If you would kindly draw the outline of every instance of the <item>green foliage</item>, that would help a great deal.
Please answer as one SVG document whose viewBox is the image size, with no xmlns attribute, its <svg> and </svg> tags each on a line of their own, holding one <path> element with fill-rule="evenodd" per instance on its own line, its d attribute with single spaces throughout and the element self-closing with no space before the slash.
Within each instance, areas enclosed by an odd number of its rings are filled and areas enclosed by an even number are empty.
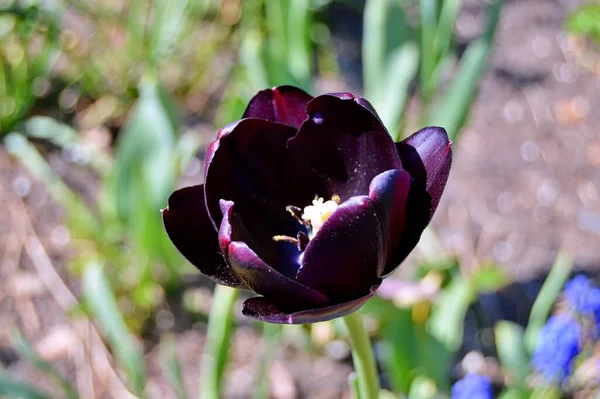
<svg viewBox="0 0 600 399">
<path fill-rule="evenodd" d="M 526 351 L 524 329 L 520 326 L 514 323 L 506 321 L 501 321 L 495 325 L 495 340 L 499 359 L 508 381 L 515 381 L 509 385 L 513 385 L 523 388 L 525 384 L 526 377 L 530 374 L 529 357 Z"/>
<path fill-rule="evenodd" d="M 100 326 L 120 366 L 125 373 L 134 392 L 140 397 L 144 397 L 146 374 L 142 352 L 128 331 L 106 276 L 102 270 L 103 265 L 95 261 L 90 261 L 86 268 L 83 280 L 83 294 L 87 305 L 92 315 Z"/>
<path fill-rule="evenodd" d="M 556 258 L 554 264 L 541 289 L 535 301 L 531 311 L 529 321 L 525 333 L 525 345 L 530 354 L 534 351 L 539 333 L 549 316 L 556 301 L 559 296 L 562 289 L 568 279 L 572 269 L 573 263 L 571 256 L 564 252 L 560 252 Z"/>
<path fill-rule="evenodd" d="M 584 35 L 590 38 L 596 42 L 596 44 L 600 44 L 600 4 L 583 4 L 572 12 L 565 21 L 565 28 L 572 33 L 579 35 Z"/>
<path fill-rule="evenodd" d="M 257 370 L 254 377 L 255 379 L 255 386 L 252 397 L 254 399 L 267 399 L 270 397 L 269 374 L 269 370 L 271 363 L 275 356 L 280 339 L 281 333 L 281 326 L 279 325 L 268 323 L 262 323 L 262 347 Z"/>
<path fill-rule="evenodd" d="M 182 372 L 177 357 L 175 344 L 173 336 L 165 335 L 162 339 L 160 345 L 160 361 L 163 374 L 166 375 L 178 399 L 185 399 L 185 395 Z"/>
<path fill-rule="evenodd" d="M 384 123 L 395 139 L 402 138 L 404 127 L 409 123 L 403 116 L 410 90 L 410 85 L 418 72 L 422 124 L 426 119 L 428 124 L 444 127 L 453 140 L 467 120 L 468 112 L 475 97 L 481 77 L 493 44 L 493 38 L 503 1 L 499 0 L 490 6 L 487 28 L 483 36 L 469 45 L 465 54 L 458 62 L 454 76 L 448 88 L 441 87 L 441 76 L 446 75 L 456 56 L 452 40 L 452 33 L 460 5 L 460 0 L 420 0 L 418 4 L 420 23 L 418 29 L 408 23 L 407 7 L 398 1 L 367 0 L 364 13 L 363 58 L 363 79 L 366 97 L 370 100 L 378 111 Z"/>
<path fill-rule="evenodd" d="M 34 2 L 14 1 L 0 6 L 0 135 L 6 134 L 18 122 L 28 115 L 38 98 L 47 93 L 48 78 L 59 56 L 59 45 L 58 41 L 59 23 L 63 11 L 59 5 Z M 35 47 L 30 44 L 36 42 Z"/>
<path fill-rule="evenodd" d="M 214 291 L 213 304 L 210 314 L 209 321 L 209 326 L 206 337 L 204 352 L 202 363 L 203 372 L 202 376 L 200 398 L 205 399 L 217 399 L 221 397 L 221 383 L 226 364 L 227 364 L 229 352 L 231 345 L 231 337 L 233 330 L 233 308 L 236 300 L 239 294 L 239 290 L 229 287 L 217 285 Z"/>
<path fill-rule="evenodd" d="M 5 398 L 26 399 L 51 399 L 51 397 L 43 393 L 32 385 L 27 383 L 15 380 L 2 369 L 0 369 L 0 395 Z"/>
<path fill-rule="evenodd" d="M 500 13 L 503 0 L 498 0 L 490 7 L 487 30 L 484 36 L 469 44 L 459 63 L 455 78 L 437 106 L 433 108 L 427 123 L 433 125 L 442 126 L 447 130 L 450 138 L 455 140 L 460 130 L 465 123 L 472 103 L 477 93 L 478 83 L 481 78 L 493 44 L 493 39 Z"/>
</svg>

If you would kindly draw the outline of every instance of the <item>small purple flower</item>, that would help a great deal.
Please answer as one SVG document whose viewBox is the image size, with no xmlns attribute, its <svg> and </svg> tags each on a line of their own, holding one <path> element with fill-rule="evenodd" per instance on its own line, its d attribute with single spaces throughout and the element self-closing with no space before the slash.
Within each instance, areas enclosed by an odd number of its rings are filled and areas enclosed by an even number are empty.
<svg viewBox="0 0 600 399">
<path fill-rule="evenodd" d="M 570 316 L 564 314 L 549 317 L 546 324 L 540 331 L 536 348 L 532 358 L 532 363 L 536 371 L 543 375 L 548 381 L 560 383 L 569 376 L 573 369 L 573 362 L 580 352 L 580 347 L 582 335 L 580 324 Z"/>
<path fill-rule="evenodd" d="M 564 296 L 569 307 L 573 310 L 585 316 L 592 316 L 595 318 L 594 322 L 600 324 L 600 288 L 596 286 L 592 280 L 582 275 L 577 275 L 566 284 L 564 290 Z"/>
<path fill-rule="evenodd" d="M 489 378 L 477 374 L 471 373 L 456 382 L 453 386 L 451 392 L 451 399 L 492 399 L 492 386 Z"/>
<path fill-rule="evenodd" d="M 291 85 L 260 91 L 250 102 L 242 119 L 221 129 L 206 153 L 204 184 L 179 190 L 172 194 L 163 215 L 166 231 L 178 250 L 204 274 L 221 284 L 249 289 L 261 296 L 244 301 L 243 313 L 250 317 L 273 323 L 308 323 L 330 319 L 348 314 L 360 308 L 389 274 L 402 262 L 415 246 L 437 207 L 448 177 L 451 160 L 451 144 L 444 129 L 436 127 L 424 128 L 400 143 L 394 143 L 370 103 L 347 93 L 326 94 L 314 98 Z"/>
</svg>

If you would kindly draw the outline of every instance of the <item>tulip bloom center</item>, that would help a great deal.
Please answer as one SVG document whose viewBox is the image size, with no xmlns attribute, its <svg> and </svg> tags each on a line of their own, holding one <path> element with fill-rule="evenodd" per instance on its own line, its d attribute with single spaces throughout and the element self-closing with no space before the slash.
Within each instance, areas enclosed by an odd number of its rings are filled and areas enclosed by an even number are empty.
<svg viewBox="0 0 600 399">
<path fill-rule="evenodd" d="M 340 195 L 333 195 L 331 199 L 326 201 L 321 197 L 316 196 L 311 205 L 306 206 L 303 210 L 295 206 L 287 206 L 286 209 L 295 219 L 309 229 L 308 235 L 302 231 L 298 233 L 296 238 L 284 235 L 277 235 L 273 237 L 273 241 L 280 241 L 292 243 L 296 245 L 300 251 L 304 251 L 308 243 L 316 234 L 326 221 L 338 207 L 341 201 Z"/>
<path fill-rule="evenodd" d="M 325 222 L 338 207 L 341 200 L 338 195 L 334 195 L 331 200 L 326 201 L 321 197 L 317 197 L 312 201 L 312 205 L 306 206 L 303 211 L 301 218 L 305 222 L 310 226 L 311 230 L 309 234 L 309 238 L 312 239 Z"/>
</svg>

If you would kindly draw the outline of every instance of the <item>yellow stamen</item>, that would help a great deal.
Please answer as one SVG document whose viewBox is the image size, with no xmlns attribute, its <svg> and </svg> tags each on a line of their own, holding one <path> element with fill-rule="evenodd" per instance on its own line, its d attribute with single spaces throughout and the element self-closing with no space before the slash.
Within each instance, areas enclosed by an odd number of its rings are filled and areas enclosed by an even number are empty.
<svg viewBox="0 0 600 399">
<path fill-rule="evenodd" d="M 341 201 L 340 197 L 338 195 L 334 195 L 331 200 L 325 201 L 320 197 L 316 197 L 312 202 L 312 204 L 304 208 L 302 216 L 303 220 L 312 227 L 309 237 L 313 238 L 317 232 L 336 209 Z"/>
<path fill-rule="evenodd" d="M 286 209 L 289 213 L 301 223 L 310 228 L 308 238 L 311 239 L 315 236 L 317 232 L 338 207 L 341 202 L 341 197 L 336 194 L 331 197 L 331 200 L 325 201 L 324 198 L 316 196 L 311 205 L 307 206 L 302 209 L 295 206 L 287 206 Z M 298 244 L 298 238 L 291 237 L 284 235 L 275 235 L 272 240 L 279 242 L 279 241 Z"/>
<path fill-rule="evenodd" d="M 296 238 L 284 235 L 275 235 L 277 236 L 273 236 L 273 240 L 276 241 L 280 241 L 287 242 L 295 244 L 297 244 L 298 240 Z"/>
</svg>

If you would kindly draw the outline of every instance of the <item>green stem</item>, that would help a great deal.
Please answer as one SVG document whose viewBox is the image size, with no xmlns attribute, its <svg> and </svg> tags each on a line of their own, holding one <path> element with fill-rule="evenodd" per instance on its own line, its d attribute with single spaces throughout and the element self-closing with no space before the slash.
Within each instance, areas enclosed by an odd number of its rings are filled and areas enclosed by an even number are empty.
<svg viewBox="0 0 600 399">
<path fill-rule="evenodd" d="M 355 312 L 348 315 L 343 318 L 349 333 L 353 359 L 355 369 L 358 380 L 360 399 L 377 399 L 379 391 L 379 384 L 377 371 L 368 334 L 364 326 L 360 313 Z"/>
<path fill-rule="evenodd" d="M 212 308 L 209 316 L 208 327 L 204 349 L 204 355 L 202 359 L 200 393 L 200 399 L 216 399 L 220 398 L 220 384 L 227 361 L 233 324 L 232 322 L 234 305 L 238 296 L 238 290 L 225 286 L 217 285 L 214 291 Z"/>
<path fill-rule="evenodd" d="M 252 398 L 255 399 L 267 399 L 270 397 L 269 370 L 276 353 L 281 333 L 281 326 L 277 324 L 263 323 L 262 348 L 262 352 L 260 356 L 254 383 L 255 386 Z"/>
</svg>

